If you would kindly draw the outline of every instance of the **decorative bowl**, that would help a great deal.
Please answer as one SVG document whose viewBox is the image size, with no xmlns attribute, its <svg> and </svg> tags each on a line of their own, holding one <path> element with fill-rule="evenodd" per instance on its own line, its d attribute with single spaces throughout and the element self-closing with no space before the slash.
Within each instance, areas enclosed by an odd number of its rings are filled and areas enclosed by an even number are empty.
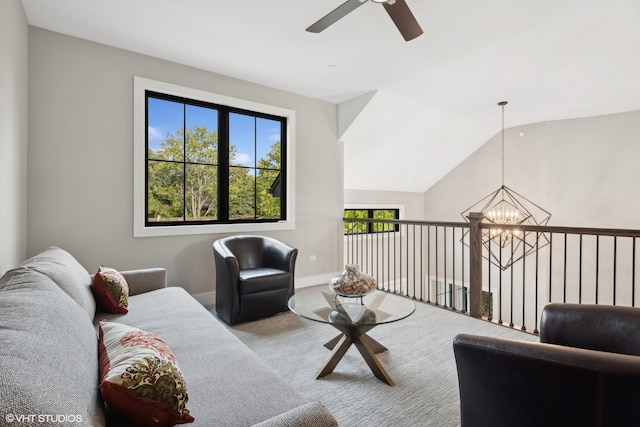
<svg viewBox="0 0 640 427">
<path fill-rule="evenodd" d="M 330 280 L 329 285 L 330 289 L 338 295 L 348 297 L 356 297 L 363 296 L 374 291 L 376 288 L 376 280 L 371 276 L 360 271 L 358 265 L 352 264 L 347 264 L 341 275 L 335 277 Z"/>
</svg>

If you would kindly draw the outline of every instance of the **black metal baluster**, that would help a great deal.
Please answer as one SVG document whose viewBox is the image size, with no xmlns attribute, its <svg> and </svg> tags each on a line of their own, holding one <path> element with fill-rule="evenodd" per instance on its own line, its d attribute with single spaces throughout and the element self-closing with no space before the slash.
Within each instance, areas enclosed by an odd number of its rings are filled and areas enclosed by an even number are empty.
<svg viewBox="0 0 640 427">
<path fill-rule="evenodd" d="M 394 294 L 397 293 L 398 275 L 398 271 L 401 264 L 401 234 L 401 230 L 394 227 L 393 252 L 393 278 L 391 283 L 393 284 L 392 291 Z M 397 235 L 400 230 L 400 236 Z"/>
<path fill-rule="evenodd" d="M 578 302 L 582 304 L 582 287 L 583 265 L 582 261 L 583 255 L 583 236 L 581 233 L 579 236 L 579 295 Z"/>
<path fill-rule="evenodd" d="M 435 266 L 436 288 L 436 296 L 435 305 L 438 306 L 439 304 L 439 292 L 438 285 L 440 282 L 439 273 L 438 275 L 439 266 L 438 257 L 439 259 L 438 252 L 439 247 L 438 242 L 438 226 L 435 226 L 435 252 L 436 250 L 435 257 Z"/>
<path fill-rule="evenodd" d="M 362 239 L 361 265 L 362 271 L 369 273 L 368 262 L 369 243 L 368 245 L 370 233 L 365 233 L 367 234 L 363 234 Z M 375 228 L 375 222 L 371 223 L 372 228 Z"/>
<path fill-rule="evenodd" d="M 427 303 L 431 303 L 430 297 L 431 295 L 431 238 L 430 240 L 431 232 L 431 226 L 428 226 L 427 229 Z"/>
<path fill-rule="evenodd" d="M 375 238 L 372 243 L 375 248 L 375 250 L 374 251 L 372 246 L 372 251 L 375 255 L 374 266 L 375 266 L 374 270 L 375 270 L 377 285 L 378 288 L 380 284 L 380 248 L 379 242 L 380 244 L 380 235 L 383 233 L 379 232 L 375 234 Z"/>
<path fill-rule="evenodd" d="M 553 246 L 552 242 L 553 238 L 553 233 L 549 233 L 549 285 L 548 283 L 549 288 L 548 297 L 547 296 L 548 302 L 552 302 L 552 271 L 553 261 L 552 263 L 553 257 L 552 255 L 553 251 Z"/>
<path fill-rule="evenodd" d="M 419 259 L 420 267 L 420 296 L 419 300 L 424 302 L 424 258 L 424 254 L 423 250 L 424 248 L 423 244 L 424 244 L 423 240 L 424 234 L 424 227 L 422 224 L 420 227 L 420 255 Z"/>
<path fill-rule="evenodd" d="M 396 277 L 394 281 L 394 293 L 398 294 L 401 293 L 402 286 L 403 254 L 403 238 L 404 234 L 402 230 L 402 225 L 399 230 L 399 236 L 397 242 L 397 251 L 398 253 L 396 259 L 396 266 L 397 268 L 396 273 Z"/>
<path fill-rule="evenodd" d="M 455 251 L 455 228 L 450 226 L 452 234 L 452 272 L 452 280 L 454 289 L 453 302 L 453 309 L 456 310 L 460 308 L 457 305 L 457 295 L 458 291 L 456 285 L 456 275 L 455 262 L 456 258 Z M 460 292 L 463 292 L 462 287 L 461 288 Z"/>
<path fill-rule="evenodd" d="M 461 244 L 461 280 L 463 292 L 463 302 L 462 313 L 467 313 L 467 306 L 468 288 L 465 284 L 465 248 L 464 244 Z M 461 232 L 461 243 L 464 238 L 464 232 L 462 228 L 460 228 Z"/>
<path fill-rule="evenodd" d="M 636 237 L 632 238 L 632 292 L 632 307 L 635 307 L 635 287 L 636 267 Z"/>
<path fill-rule="evenodd" d="M 443 270 L 444 268 L 443 277 L 444 285 L 445 289 L 444 302 L 444 307 L 446 308 L 451 307 L 451 291 L 447 292 L 447 241 L 446 237 L 447 231 L 446 225 L 443 229 L 443 259 L 444 257 L 443 264 Z M 449 307 L 447 304 L 447 295 L 449 295 Z M 453 285 L 449 284 L 449 288 Z"/>
<path fill-rule="evenodd" d="M 343 256 L 347 264 L 349 262 L 351 247 L 351 241 L 353 233 L 353 228 L 351 228 L 348 235 L 347 235 L 345 239 L 347 247 Z"/>
<path fill-rule="evenodd" d="M 563 302 L 567 302 L 566 298 L 567 292 L 567 237 L 567 233 L 564 233 L 564 261 L 563 282 Z"/>
<path fill-rule="evenodd" d="M 417 294 L 417 289 L 416 270 L 417 265 L 416 262 L 416 257 L 418 254 L 416 243 L 416 227 L 414 223 L 413 228 L 413 252 L 412 250 L 413 255 L 412 259 L 413 267 L 413 294 L 412 298 L 415 299 L 413 300 L 418 299 Z"/>
<path fill-rule="evenodd" d="M 526 268 L 526 258 L 525 260 L 526 252 L 526 233 L 523 235 L 525 240 L 522 245 L 523 249 L 522 258 L 522 321 L 521 330 L 526 332 L 525 320 L 526 304 L 525 306 L 526 300 L 525 274 Z"/>
<path fill-rule="evenodd" d="M 493 320 L 493 296 L 491 292 L 491 287 L 492 283 L 491 278 L 492 264 L 490 258 L 487 263 L 488 281 L 488 293 L 489 297 L 488 310 L 488 320 L 491 321 Z M 489 236 L 488 243 L 488 257 L 491 258 L 491 242 L 492 240 Z"/>
<path fill-rule="evenodd" d="M 539 334 L 538 325 L 538 319 L 539 315 L 538 310 L 538 303 L 539 297 L 538 299 L 539 279 L 538 281 L 539 273 L 539 248 L 540 250 L 539 243 L 540 233 L 536 231 L 536 240 L 535 263 L 535 309 L 534 314 L 535 312 L 534 320 L 535 324 L 533 334 Z"/>
<path fill-rule="evenodd" d="M 596 268 L 595 289 L 595 304 L 598 304 L 599 286 L 599 249 L 600 235 L 596 235 Z"/>
<path fill-rule="evenodd" d="M 511 264 L 510 268 L 510 318 L 509 327 L 513 328 L 514 324 L 513 322 L 514 300 L 513 301 L 514 295 L 514 271 L 513 264 Z M 510 243 L 510 261 L 513 262 L 514 256 L 514 240 L 512 235 Z"/>
<path fill-rule="evenodd" d="M 401 271 L 400 294 L 407 294 L 408 296 L 409 288 L 409 236 L 410 238 L 409 231 L 409 225 L 407 224 L 405 228 L 406 233 L 405 242 L 405 259 L 406 257 L 405 264 L 405 290 L 403 290 L 402 281 L 402 268 Z M 403 259 L 402 256 L 401 254 L 401 259 Z M 402 249 L 401 252 L 402 254 Z"/>
<path fill-rule="evenodd" d="M 613 305 L 616 305 L 616 301 L 617 281 L 617 236 L 614 236 L 613 260 Z"/>
<path fill-rule="evenodd" d="M 386 291 L 391 291 L 391 241 L 392 237 L 391 232 L 387 231 L 387 287 Z"/>
<path fill-rule="evenodd" d="M 354 257 L 355 255 L 355 242 L 357 230 L 357 224 L 358 223 L 354 222 L 354 226 L 355 230 L 354 233 L 350 235 L 350 240 L 349 238 L 350 244 L 350 251 L 349 256 L 348 263 L 355 263 Z"/>
<path fill-rule="evenodd" d="M 499 267 L 499 311 L 498 318 L 499 316 L 498 324 L 502 325 L 503 324 L 502 315 L 502 285 L 503 271 L 501 267 Z M 499 265 L 502 266 L 502 246 L 500 242 L 496 242 L 499 246 Z"/>
</svg>

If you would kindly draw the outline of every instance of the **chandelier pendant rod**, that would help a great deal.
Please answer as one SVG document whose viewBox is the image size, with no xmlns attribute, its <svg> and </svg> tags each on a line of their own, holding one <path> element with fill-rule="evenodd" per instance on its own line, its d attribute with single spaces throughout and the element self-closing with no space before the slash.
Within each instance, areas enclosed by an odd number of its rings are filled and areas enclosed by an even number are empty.
<svg viewBox="0 0 640 427">
<path fill-rule="evenodd" d="M 501 118 L 502 116 L 501 123 L 501 186 L 504 187 L 505 154 L 504 155 L 505 150 L 504 139 L 505 130 L 504 112 L 505 106 L 509 102 L 505 101 L 502 101 L 497 104 L 502 107 L 501 108 L 502 113 Z"/>
</svg>

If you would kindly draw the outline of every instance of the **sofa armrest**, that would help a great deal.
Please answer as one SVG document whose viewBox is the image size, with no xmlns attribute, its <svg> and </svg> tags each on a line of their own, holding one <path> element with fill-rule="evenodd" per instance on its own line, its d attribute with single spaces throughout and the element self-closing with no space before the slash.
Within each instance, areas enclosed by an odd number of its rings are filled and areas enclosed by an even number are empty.
<svg viewBox="0 0 640 427">
<path fill-rule="evenodd" d="M 555 344 L 573 347 L 633 355 L 640 355 L 640 309 L 630 307 L 603 305 L 552 303 L 545 306 L 542 313 L 540 329 L 540 342 Z"/>
<path fill-rule="evenodd" d="M 306 404 L 295 408 L 286 412 L 254 425 L 253 427 L 334 427 L 339 425 L 331 413 L 319 402 L 310 402 Z"/>
<path fill-rule="evenodd" d="M 167 272 L 165 268 L 148 268 L 146 269 L 140 269 L 124 271 L 120 271 L 129 286 L 129 295 L 135 295 L 167 287 Z"/>
</svg>

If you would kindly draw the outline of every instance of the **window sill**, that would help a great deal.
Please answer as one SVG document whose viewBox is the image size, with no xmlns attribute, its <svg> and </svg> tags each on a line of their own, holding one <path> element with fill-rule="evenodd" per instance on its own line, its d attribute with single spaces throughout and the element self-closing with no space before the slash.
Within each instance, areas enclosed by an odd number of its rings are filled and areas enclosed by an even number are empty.
<svg viewBox="0 0 640 427">
<path fill-rule="evenodd" d="M 134 225 L 134 238 L 172 236 L 207 234 L 238 233 L 249 233 L 270 231 L 291 230 L 295 229 L 295 223 L 292 221 L 280 221 L 282 222 L 259 223 L 227 224 L 188 225 L 184 226 L 166 226 L 146 227 L 142 224 L 138 225 Z"/>
</svg>

